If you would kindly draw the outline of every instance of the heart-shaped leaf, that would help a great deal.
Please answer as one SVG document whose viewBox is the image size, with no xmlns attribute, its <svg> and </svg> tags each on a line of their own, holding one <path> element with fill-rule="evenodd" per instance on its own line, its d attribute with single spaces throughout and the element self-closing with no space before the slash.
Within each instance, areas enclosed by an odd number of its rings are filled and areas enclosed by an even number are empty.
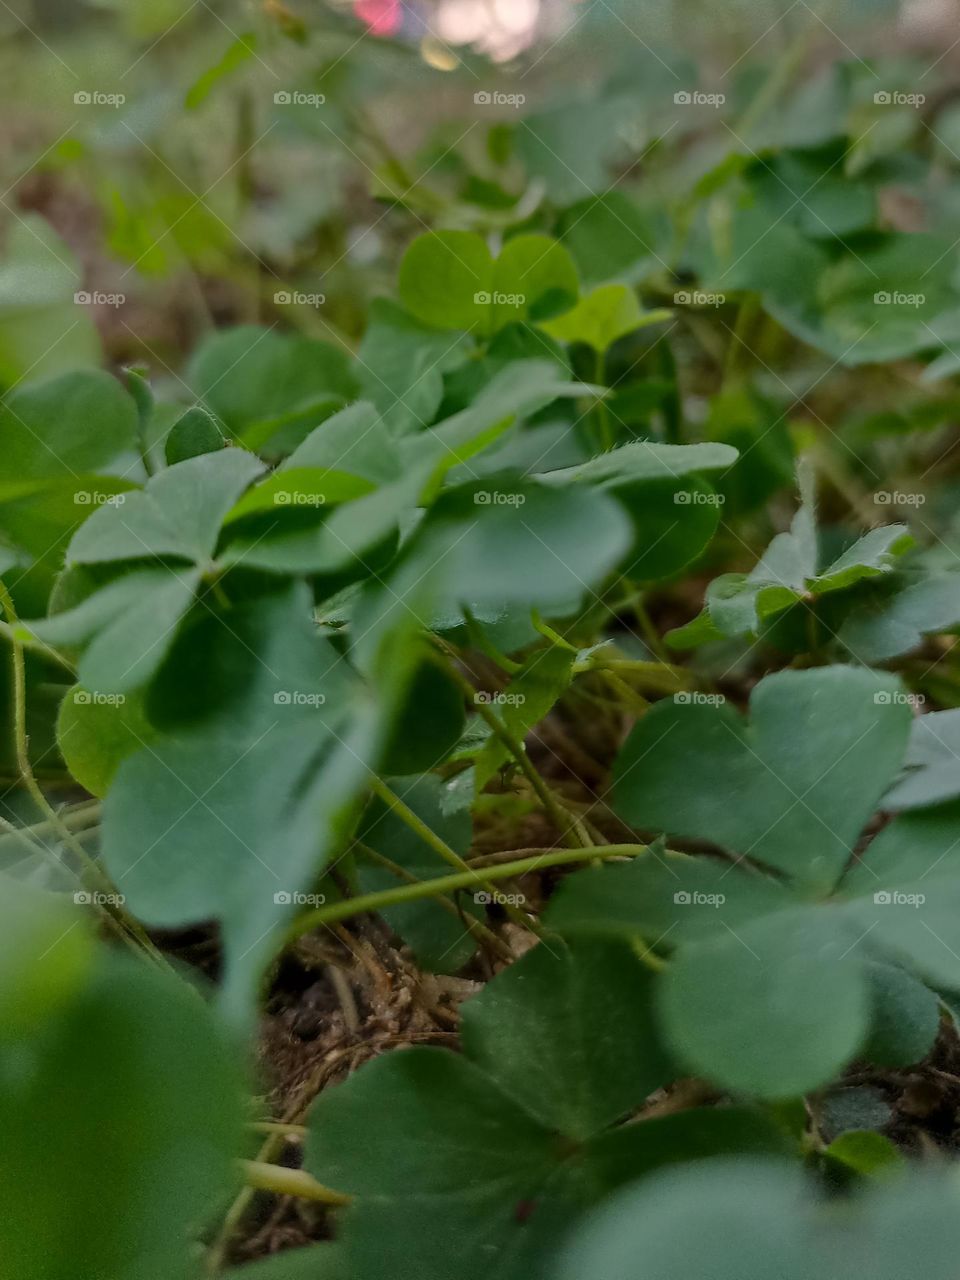
<svg viewBox="0 0 960 1280">
<path fill-rule="evenodd" d="M 657 704 L 634 729 L 619 756 L 615 771 L 615 805 L 622 817 L 639 828 L 702 840 L 780 871 L 813 890 L 827 890 L 836 883 L 860 833 L 903 758 L 911 717 L 893 678 L 854 668 L 834 667 L 800 672 L 783 671 L 760 682 L 751 696 L 749 725 L 716 697 L 683 694 Z"/>
<path fill-rule="evenodd" d="M 527 1276 L 561 1229 L 603 1192 L 672 1159 L 715 1153 L 732 1140 L 740 1150 L 775 1150 L 781 1143 L 777 1135 L 748 1112 L 694 1111 L 607 1130 L 599 1126 L 637 1106 L 667 1071 L 645 1010 L 653 980 L 625 945 L 587 944 L 565 952 L 546 941 L 493 981 L 466 1014 L 465 1057 L 427 1047 L 384 1055 L 320 1097 L 313 1109 L 306 1163 L 316 1177 L 353 1195 L 341 1237 L 350 1262 L 362 1276 L 394 1275 L 399 1280 L 439 1280 L 454 1271 L 465 1280 L 480 1280 L 492 1272 L 511 1280 Z M 417 1243 L 428 1229 L 437 1247 L 427 1256 Z M 606 1035 L 614 1018 L 619 1034 Z"/>
<path fill-rule="evenodd" d="M 509 240 L 495 261 L 483 239 L 474 232 L 450 231 L 422 235 L 408 248 L 400 267 L 399 292 L 405 307 L 419 319 L 435 328 L 473 331 L 488 337 L 506 325 L 530 318 L 545 319 L 569 309 L 577 299 L 579 284 L 576 269 L 567 251 L 559 243 L 543 235 L 525 234 Z"/>
</svg>

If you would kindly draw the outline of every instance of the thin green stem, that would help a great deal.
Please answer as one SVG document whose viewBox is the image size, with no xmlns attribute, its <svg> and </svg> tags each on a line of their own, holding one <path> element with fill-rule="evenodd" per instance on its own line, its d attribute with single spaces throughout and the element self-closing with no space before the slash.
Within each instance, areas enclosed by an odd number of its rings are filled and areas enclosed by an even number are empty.
<svg viewBox="0 0 960 1280">
<path fill-rule="evenodd" d="M 646 608 L 642 596 L 638 596 L 633 602 L 633 610 L 644 639 L 654 656 L 665 666 L 671 666 L 670 656 L 664 648 L 662 639 L 653 622 Z"/>
<path fill-rule="evenodd" d="M 0 620 L 0 635 L 7 639 L 11 645 L 18 644 L 24 649 L 28 649 L 58 665 L 75 679 L 77 674 L 73 663 L 67 658 L 45 642 L 23 631 L 19 627 L 15 628 L 11 623 Z"/>
<path fill-rule="evenodd" d="M 376 796 L 407 826 L 426 844 L 446 862 L 461 871 L 467 869 L 468 865 L 463 858 L 425 823 L 419 817 L 388 785 L 375 775 L 371 775 L 370 786 Z"/>
<path fill-rule="evenodd" d="M 535 871 L 587 861 L 640 856 L 648 851 L 648 845 L 633 844 L 597 845 L 575 850 L 545 850 L 540 853 L 479 871 L 472 869 L 389 890 L 380 891 L 337 902 L 313 910 L 297 918 L 291 925 L 288 936 L 290 942 L 310 931 L 368 912 L 375 912 L 394 905 L 416 901 L 477 886 L 482 887 L 491 882 L 498 882 Z"/>
<path fill-rule="evenodd" d="M 327 1205 L 340 1207 L 350 1203 L 350 1197 L 322 1185 L 305 1171 L 253 1160 L 244 1160 L 240 1162 L 248 1185 L 256 1189 L 271 1192 L 278 1195 L 292 1196 Z"/>
<path fill-rule="evenodd" d="M 102 806 L 100 801 L 96 800 L 64 810 L 58 815 L 61 824 L 72 831 L 77 831 L 99 824 Z M 28 826 L 14 828 L 14 833 L 19 836 L 38 838 L 56 834 L 58 829 L 55 824 L 47 820 Z"/>
<path fill-rule="evenodd" d="M 567 811 L 556 797 L 532 762 L 523 744 L 508 728 L 488 703 L 476 702 L 476 689 L 452 663 L 444 663 L 444 668 L 474 706 L 481 717 L 506 747 L 530 784 L 547 815 L 553 823 L 565 844 L 571 848 L 583 847 L 591 844 L 590 838 L 579 819 Z M 449 652 L 442 641 L 438 644 L 444 654 Z"/>
<path fill-rule="evenodd" d="M 375 775 L 371 775 L 371 787 L 373 791 L 389 809 L 425 843 L 450 865 L 465 873 L 475 877 L 476 873 L 470 871 L 469 864 L 435 832 L 380 779 Z M 508 903 L 508 912 L 516 922 L 535 932 L 534 923 L 514 906 Z M 483 888 L 492 891 L 492 885 L 483 884 Z"/>
<path fill-rule="evenodd" d="M 449 914 L 456 917 L 478 942 L 485 944 L 503 960 L 511 961 L 514 957 L 513 953 L 494 932 L 480 921 L 461 910 L 453 899 L 446 895 L 437 895 L 437 905 Z M 419 884 L 424 882 L 401 866 L 377 851 L 359 841 L 354 841 L 355 845 L 364 855 L 407 884 Z"/>
<path fill-rule="evenodd" d="M 14 700 L 14 735 L 17 766 L 22 784 L 46 820 L 50 830 L 78 861 L 82 881 L 87 888 L 103 894 L 114 901 L 102 904 L 105 917 L 134 950 L 142 948 L 159 967 L 169 968 L 168 962 L 156 948 L 138 921 L 128 915 L 116 899 L 120 897 L 110 879 L 86 850 L 49 802 L 34 776 L 30 760 L 26 720 L 26 672 L 23 646 L 18 637 L 19 623 L 14 604 L 5 583 L 0 578 L 0 602 L 11 629 L 11 652 Z"/>
</svg>

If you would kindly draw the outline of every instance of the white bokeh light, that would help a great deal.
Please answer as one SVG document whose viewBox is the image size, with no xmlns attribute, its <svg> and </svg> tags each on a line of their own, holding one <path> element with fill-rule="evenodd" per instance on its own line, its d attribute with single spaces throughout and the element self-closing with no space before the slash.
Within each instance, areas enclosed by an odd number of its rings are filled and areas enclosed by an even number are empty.
<svg viewBox="0 0 960 1280">
<path fill-rule="evenodd" d="M 434 31 L 439 38 L 455 46 L 471 45 L 498 61 L 505 61 L 519 54 L 535 40 L 541 15 L 541 0 L 442 0 L 435 14 Z"/>
</svg>

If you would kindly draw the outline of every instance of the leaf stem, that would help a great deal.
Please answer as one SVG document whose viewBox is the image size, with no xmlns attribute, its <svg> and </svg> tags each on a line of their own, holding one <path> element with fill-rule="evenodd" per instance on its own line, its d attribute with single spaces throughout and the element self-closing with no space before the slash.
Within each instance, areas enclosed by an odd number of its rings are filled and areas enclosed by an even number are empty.
<svg viewBox="0 0 960 1280">
<path fill-rule="evenodd" d="M 294 920 L 289 930 L 288 939 L 292 941 L 309 931 L 367 912 L 374 912 L 393 905 L 420 900 L 441 894 L 508 879 L 535 871 L 592 860 L 640 856 L 648 851 L 648 845 L 632 844 L 599 845 L 573 850 L 545 850 L 537 854 L 479 871 L 472 869 L 392 889 L 372 893 L 326 905 L 306 913 Z"/>
<path fill-rule="evenodd" d="M 76 671 L 74 664 L 67 658 L 50 645 L 29 633 L 24 634 L 19 628 L 15 628 L 11 623 L 0 620 L 0 635 L 6 638 L 12 645 L 18 644 L 23 648 L 29 649 L 57 664 L 75 679 Z"/>
<path fill-rule="evenodd" d="M 426 844 L 445 861 L 462 873 L 466 873 L 475 878 L 477 873 L 471 871 L 468 863 L 434 831 L 398 796 L 377 775 L 371 775 L 371 787 L 374 792 L 388 808 Z M 509 906 L 508 911 L 516 922 L 529 929 L 534 930 L 534 923 L 514 906 Z M 485 889 L 492 891 L 493 885 L 476 881 Z"/>
<path fill-rule="evenodd" d="M 477 941 L 485 944 L 503 960 L 511 961 L 515 958 L 512 952 L 493 931 L 481 922 L 460 909 L 452 898 L 446 895 L 437 895 L 437 905 L 460 920 L 464 927 Z M 423 882 L 409 871 L 369 846 L 359 841 L 355 841 L 355 847 L 373 861 L 407 884 L 418 884 Z"/>
<path fill-rule="evenodd" d="M 16 760 L 21 782 L 46 820 L 47 827 L 73 854 L 79 863 L 81 879 L 85 887 L 99 891 L 112 898 L 120 896 L 111 880 L 86 850 L 47 799 L 34 775 L 30 761 L 26 723 L 26 672 L 23 646 L 18 636 L 19 622 L 13 601 L 6 584 L 0 578 L 0 602 L 11 630 L 10 634 L 14 704 L 14 729 Z M 159 967 L 170 969 L 169 965 L 138 921 L 129 915 L 118 902 L 103 906 L 103 914 L 115 930 L 135 950 L 142 948 Z"/>
<path fill-rule="evenodd" d="M 322 1185 L 305 1171 L 253 1160 L 242 1160 L 241 1165 L 248 1185 L 256 1189 L 271 1192 L 278 1195 L 292 1196 L 332 1206 L 343 1206 L 350 1203 L 350 1197 Z"/>
<path fill-rule="evenodd" d="M 476 702 L 477 691 L 473 686 L 452 663 L 445 663 L 444 668 L 462 690 L 465 696 L 475 707 L 481 717 L 506 747 L 530 784 L 547 815 L 553 823 L 565 844 L 570 848 L 587 847 L 593 842 L 578 818 L 563 807 L 531 760 L 523 744 L 508 728 L 488 703 Z M 442 641 L 438 643 L 443 653 L 449 653 Z"/>
</svg>

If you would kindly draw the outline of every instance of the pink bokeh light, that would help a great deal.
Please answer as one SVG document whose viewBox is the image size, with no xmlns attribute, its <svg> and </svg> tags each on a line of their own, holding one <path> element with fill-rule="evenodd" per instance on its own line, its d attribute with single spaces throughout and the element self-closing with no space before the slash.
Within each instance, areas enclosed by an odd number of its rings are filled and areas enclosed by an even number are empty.
<svg viewBox="0 0 960 1280">
<path fill-rule="evenodd" d="M 365 23 L 372 34 L 379 36 L 390 36 L 396 34 L 402 23 L 403 13 L 402 0 L 354 0 L 354 11 L 358 19 Z"/>
</svg>

